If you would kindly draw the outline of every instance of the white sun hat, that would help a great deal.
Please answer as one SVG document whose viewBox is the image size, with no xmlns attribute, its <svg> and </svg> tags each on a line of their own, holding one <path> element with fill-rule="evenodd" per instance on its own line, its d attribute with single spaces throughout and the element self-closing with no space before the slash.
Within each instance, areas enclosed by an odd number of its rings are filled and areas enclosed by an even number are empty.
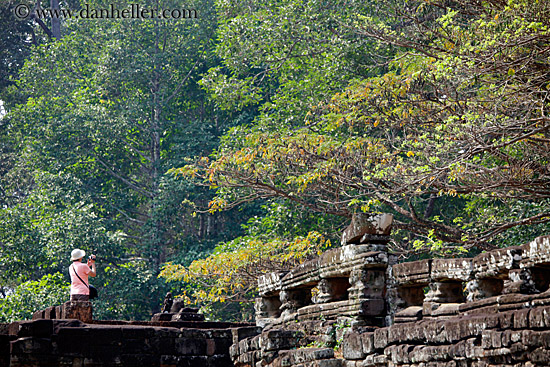
<svg viewBox="0 0 550 367">
<path fill-rule="evenodd" d="M 81 259 L 86 255 L 85 251 L 78 249 L 74 249 L 71 253 L 71 260 L 73 261 Z"/>
</svg>

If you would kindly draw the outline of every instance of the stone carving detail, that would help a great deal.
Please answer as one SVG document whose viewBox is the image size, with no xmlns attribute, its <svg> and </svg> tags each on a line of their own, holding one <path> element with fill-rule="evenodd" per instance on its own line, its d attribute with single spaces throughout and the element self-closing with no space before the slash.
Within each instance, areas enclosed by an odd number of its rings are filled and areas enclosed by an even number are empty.
<svg viewBox="0 0 550 367">
<path fill-rule="evenodd" d="M 348 289 L 350 286 L 348 279 L 344 278 L 329 278 L 327 279 L 321 279 L 317 286 L 319 293 L 315 297 L 314 303 L 327 303 L 345 300 L 348 298 Z"/>
<path fill-rule="evenodd" d="M 280 309 L 283 315 L 289 315 L 293 313 L 297 312 L 298 309 L 311 303 L 311 290 L 306 288 L 307 289 L 302 289 L 284 290 L 280 292 L 280 300 L 281 304 Z"/>
<path fill-rule="evenodd" d="M 171 292 L 168 292 L 165 297 L 163 304 L 162 313 L 166 313 L 170 312 L 173 302 L 173 297 Z"/>
</svg>

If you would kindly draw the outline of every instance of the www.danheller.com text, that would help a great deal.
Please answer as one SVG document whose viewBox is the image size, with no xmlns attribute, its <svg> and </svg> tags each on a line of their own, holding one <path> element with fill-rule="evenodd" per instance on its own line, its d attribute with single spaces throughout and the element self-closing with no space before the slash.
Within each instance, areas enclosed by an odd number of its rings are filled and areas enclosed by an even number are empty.
<svg viewBox="0 0 550 367">
<path fill-rule="evenodd" d="M 173 9 L 162 9 L 145 7 L 136 3 L 134 3 L 122 9 L 116 7 L 112 4 L 105 8 L 95 8 L 90 6 L 90 4 L 84 4 L 81 9 L 57 9 L 35 7 L 37 8 L 33 9 L 27 5 L 21 4 L 15 7 L 14 12 L 17 17 L 23 19 L 33 14 L 40 19 L 54 18 L 75 19 L 186 19 L 190 18 L 193 19 L 198 18 L 198 12 L 194 9 L 183 9 L 179 8 Z"/>
</svg>

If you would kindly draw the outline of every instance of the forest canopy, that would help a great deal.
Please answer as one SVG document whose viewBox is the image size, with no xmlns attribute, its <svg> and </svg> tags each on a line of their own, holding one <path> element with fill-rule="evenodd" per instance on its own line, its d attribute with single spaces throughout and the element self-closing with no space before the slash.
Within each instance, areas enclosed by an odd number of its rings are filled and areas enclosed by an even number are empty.
<svg viewBox="0 0 550 367">
<path fill-rule="evenodd" d="M 159 306 L 164 293 L 170 289 L 203 309 L 212 318 L 249 318 L 258 275 L 290 267 L 339 244 L 340 233 L 354 212 L 389 212 L 395 216 L 391 250 L 404 259 L 432 256 L 455 256 L 519 244 L 548 233 L 550 218 L 550 124 L 548 115 L 550 86 L 550 8 L 546 1 L 405 0 L 359 1 L 222 1 L 185 3 L 159 0 L 159 5 L 197 8 L 199 18 L 192 20 L 142 20 L 64 21 L 60 38 L 50 38 L 32 20 L 16 23 L 10 16 L 9 3 L 2 8 L 2 38 L 13 40 L 3 55 L 0 94 L 7 113 L 0 121 L 1 150 L 0 183 L 0 289 L 12 310 L 24 293 L 42 279 L 62 297 L 64 260 L 74 246 L 103 254 L 99 280 L 106 296 L 98 302 L 101 318 L 146 318 Z M 70 1 L 60 6 L 79 7 L 86 2 Z M 28 263 L 48 265 L 29 269 Z"/>
</svg>

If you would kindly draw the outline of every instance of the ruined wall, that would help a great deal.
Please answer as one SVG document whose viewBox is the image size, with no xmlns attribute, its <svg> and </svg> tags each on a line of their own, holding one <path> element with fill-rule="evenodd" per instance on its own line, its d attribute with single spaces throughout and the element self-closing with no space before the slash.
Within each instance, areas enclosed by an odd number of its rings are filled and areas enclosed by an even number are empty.
<svg viewBox="0 0 550 367">
<path fill-rule="evenodd" d="M 37 319 L 37 320 L 17 322 L 3 325 L 0 329 L 0 366 L 21 367 L 40 367 L 79 366 L 171 367 L 182 366 L 205 367 L 230 367 L 234 365 L 229 357 L 229 347 L 244 337 L 257 334 L 257 328 L 248 326 L 235 327 L 238 324 L 205 322 L 164 322 L 160 323 L 134 322 L 97 322 L 87 324 L 75 319 Z"/>
<path fill-rule="evenodd" d="M 259 280 L 260 299 L 256 301 L 257 323 L 263 327 L 262 334 L 241 340 L 230 348 L 231 356 L 237 367 L 284 366 L 364 367 L 370 366 L 409 367 L 468 366 L 550 366 L 550 236 L 541 237 L 525 245 L 487 252 L 472 258 L 450 259 L 434 259 L 398 264 L 385 248 L 391 225 L 391 216 L 363 216 L 354 219 L 342 236 L 342 247 L 331 251 L 287 273 L 268 274 Z"/>
</svg>

